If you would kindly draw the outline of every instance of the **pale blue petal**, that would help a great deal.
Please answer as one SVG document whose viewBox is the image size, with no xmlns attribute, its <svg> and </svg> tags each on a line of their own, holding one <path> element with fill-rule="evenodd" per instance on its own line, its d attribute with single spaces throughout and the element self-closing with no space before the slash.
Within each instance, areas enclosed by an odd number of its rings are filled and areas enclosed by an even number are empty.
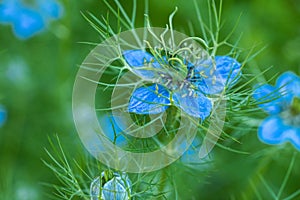
<svg viewBox="0 0 300 200">
<path fill-rule="evenodd" d="M 265 111 L 270 114 L 277 114 L 281 112 L 284 107 L 284 99 L 281 98 L 281 95 L 278 90 L 274 87 L 270 85 L 266 84 L 267 85 L 258 86 L 257 89 L 255 89 L 252 95 L 258 104 L 259 102 L 259 107 L 263 109 Z"/>
<path fill-rule="evenodd" d="M 131 193 L 131 188 L 132 184 L 128 176 L 124 171 L 121 175 L 117 173 L 114 173 L 115 177 L 119 180 L 119 182 L 125 189 Z"/>
<path fill-rule="evenodd" d="M 203 78 L 198 78 L 198 81 L 195 83 L 202 92 L 206 94 L 218 94 L 222 92 L 225 88 L 225 86 L 230 87 L 236 83 L 239 79 L 241 76 L 241 64 L 236 60 L 235 59 L 228 56 L 216 56 L 215 59 L 215 65 L 212 60 L 202 61 L 200 65 L 195 68 L 195 74 Z M 214 71 L 214 64 L 216 69 Z"/>
<path fill-rule="evenodd" d="M 294 96 L 300 97 L 300 77 L 295 74 L 292 72 L 288 71 L 279 76 L 276 83 L 277 88 L 281 90 L 280 91 L 283 96 L 286 100 L 287 102 L 291 103 Z"/>
<path fill-rule="evenodd" d="M 123 55 L 128 65 L 132 68 L 133 72 L 137 74 L 139 76 L 146 79 L 152 79 L 158 76 L 157 71 L 157 69 L 162 68 L 158 61 L 149 53 L 145 51 L 141 50 L 127 50 L 123 52 Z M 152 63 L 150 64 L 147 63 Z"/>
<path fill-rule="evenodd" d="M 128 194 L 125 188 L 119 182 L 123 180 L 120 180 L 115 177 L 106 183 L 104 185 L 102 189 L 102 197 L 106 200 L 127 200 L 128 198 Z"/>
<path fill-rule="evenodd" d="M 203 121 L 205 119 L 209 116 L 212 108 L 212 104 L 210 100 L 198 91 L 193 91 L 191 94 L 191 91 L 187 89 L 183 89 L 179 91 L 176 91 L 173 95 L 174 102 L 177 107 L 179 107 L 185 112 L 189 115 L 199 118 Z"/>
<path fill-rule="evenodd" d="M 170 96 L 168 91 L 162 86 L 158 84 L 154 84 L 150 86 L 144 86 L 139 88 L 134 91 L 131 97 L 129 102 L 128 111 L 131 112 L 139 114 L 157 114 L 163 112 L 167 109 L 170 104 L 169 96 Z"/>
<path fill-rule="evenodd" d="M 96 177 L 92 182 L 90 186 L 90 192 L 91 200 L 98 200 L 102 197 L 100 195 L 101 179 L 100 177 Z"/>
<path fill-rule="evenodd" d="M 299 151 L 300 149 L 300 129 L 295 127 L 286 125 L 280 117 L 281 116 L 270 116 L 263 121 L 258 130 L 258 136 L 261 141 L 267 144 L 275 145 L 280 144 L 281 144 L 288 141 L 294 145 Z"/>
<path fill-rule="evenodd" d="M 27 8 L 23 8 L 19 10 L 18 16 L 13 22 L 15 34 L 20 38 L 22 39 L 26 39 L 32 36 L 41 31 L 45 28 L 45 25 L 42 16 L 37 12 L 33 10 Z"/>
</svg>

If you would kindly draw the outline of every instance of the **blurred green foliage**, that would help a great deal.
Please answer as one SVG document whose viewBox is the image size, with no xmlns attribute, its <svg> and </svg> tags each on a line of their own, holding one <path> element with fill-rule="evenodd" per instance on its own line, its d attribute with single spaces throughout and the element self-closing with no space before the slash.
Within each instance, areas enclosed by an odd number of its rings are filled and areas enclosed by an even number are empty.
<svg viewBox="0 0 300 200">
<path fill-rule="evenodd" d="M 62 0 L 65 12 L 61 19 L 51 23 L 46 31 L 28 40 L 19 40 L 14 36 L 10 27 L 2 24 L 0 26 L 0 103 L 6 107 L 8 112 L 8 118 L 6 123 L 0 130 L 0 199 L 20 199 L 25 200 L 46 199 L 45 192 L 51 193 L 52 188 L 43 187 L 42 182 L 55 182 L 52 172 L 43 165 L 40 159 L 46 157 L 44 149 L 49 147 L 48 136 L 58 135 L 70 158 L 80 158 L 79 153 L 85 151 L 81 144 L 74 127 L 71 108 L 72 86 L 78 67 L 93 46 L 79 43 L 83 42 L 101 42 L 96 32 L 84 19 L 80 13 L 88 11 L 99 17 L 107 15 L 108 10 L 102 2 L 97 0 L 76 1 Z M 234 39 L 242 35 L 239 46 L 244 49 L 251 49 L 255 44 L 257 49 L 267 47 L 256 58 L 247 64 L 246 70 L 253 73 L 257 73 L 269 67 L 273 66 L 260 81 L 268 80 L 276 74 L 291 70 L 300 75 L 300 2 L 296 0 L 242 0 L 224 0 L 223 7 L 224 33 L 228 33 L 239 19 Z M 249 199 L 256 199 L 254 192 L 260 192 L 263 199 L 269 199 L 268 193 L 259 174 L 266 179 L 271 188 L 278 191 L 285 176 L 294 151 L 291 145 L 286 145 L 280 150 L 260 143 L 257 138 L 255 128 L 241 138 L 241 144 L 233 144 L 234 148 L 250 152 L 250 155 L 241 155 L 217 148 L 214 153 L 216 164 L 213 172 L 205 179 L 199 173 L 199 177 L 189 176 L 186 170 L 179 170 L 176 176 L 180 182 L 177 186 L 182 198 L 189 199 Z M 196 32 L 200 31 L 194 7 L 193 1 L 175 0 L 150 0 L 150 17 L 153 26 L 165 26 L 169 15 L 176 5 L 179 9 L 174 21 L 175 29 L 188 31 L 187 23 L 191 22 Z M 291 176 L 282 195 L 286 196 L 299 189 L 300 163 L 296 160 Z M 130 1 L 120 0 L 129 12 L 131 8 Z M 136 22 L 142 26 L 143 18 L 138 18 Z M 140 15 L 143 11 L 142 5 L 139 10 Z M 207 8 L 199 7 L 205 13 Z M 222 141 L 225 145 L 230 142 Z M 253 187 L 258 189 L 254 191 Z"/>
</svg>

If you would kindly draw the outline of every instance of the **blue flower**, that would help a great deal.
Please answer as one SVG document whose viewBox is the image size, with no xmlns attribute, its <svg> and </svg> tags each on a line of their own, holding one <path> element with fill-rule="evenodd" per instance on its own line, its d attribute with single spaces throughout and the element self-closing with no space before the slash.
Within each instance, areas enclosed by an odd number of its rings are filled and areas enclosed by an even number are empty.
<svg viewBox="0 0 300 200">
<path fill-rule="evenodd" d="M 234 59 L 228 56 L 216 56 L 214 63 L 211 61 L 197 61 L 197 64 L 190 63 L 179 57 L 167 55 L 161 56 L 155 56 L 143 50 L 128 50 L 123 52 L 125 60 L 135 74 L 148 81 L 152 80 L 153 84 L 137 88 L 133 93 L 130 99 L 128 109 L 129 112 L 140 114 L 157 114 L 165 111 L 170 105 L 174 105 L 180 108 L 187 114 L 204 120 L 209 116 L 213 105 L 210 95 L 215 95 L 221 93 L 226 87 L 234 84 L 240 77 L 241 64 Z"/>
<path fill-rule="evenodd" d="M 46 28 L 46 22 L 49 18 L 53 18 L 57 19 L 61 16 L 62 10 L 60 4 L 52 0 L 50 1 L 45 1 L 39 0 L 38 5 L 36 9 L 27 7 L 17 0 L 5 0 L 0 6 L 0 23 L 11 24 L 13 28 L 15 35 L 21 39 L 27 39 L 33 36 L 42 31 Z"/>
<path fill-rule="evenodd" d="M 274 145 L 281 144 L 285 142 L 290 142 L 300 151 L 300 77 L 291 72 L 286 72 L 278 77 L 275 87 L 267 84 L 261 86 L 256 89 L 253 94 L 254 99 L 261 105 L 258 106 L 271 116 L 268 116 L 261 124 L 258 130 L 258 136 L 261 141 L 265 143 Z"/>
<path fill-rule="evenodd" d="M 14 1 L 4 1 L 4 3 L 0 4 L 0 22 L 3 23 L 10 23 L 14 20 L 15 20 L 16 13 L 18 10 L 19 5 Z"/>
<path fill-rule="evenodd" d="M 16 35 L 17 36 L 22 39 L 26 39 L 31 37 L 41 31 L 45 28 L 45 24 L 41 15 L 36 11 L 32 9 L 24 7 L 25 8 L 18 8 L 20 9 L 16 12 L 18 13 L 13 22 L 14 31 Z"/>
<path fill-rule="evenodd" d="M 126 200 L 130 199 L 131 191 L 131 182 L 125 172 L 121 175 L 117 173 L 113 173 L 111 170 L 107 170 L 103 172 L 102 172 L 100 177 L 95 178 L 91 184 L 90 189 L 91 200 L 101 200 L 99 199 L 108 200 Z"/>
<path fill-rule="evenodd" d="M 6 121 L 7 116 L 7 112 L 5 108 L 1 106 L 0 107 L 0 127 L 2 127 Z"/>
</svg>

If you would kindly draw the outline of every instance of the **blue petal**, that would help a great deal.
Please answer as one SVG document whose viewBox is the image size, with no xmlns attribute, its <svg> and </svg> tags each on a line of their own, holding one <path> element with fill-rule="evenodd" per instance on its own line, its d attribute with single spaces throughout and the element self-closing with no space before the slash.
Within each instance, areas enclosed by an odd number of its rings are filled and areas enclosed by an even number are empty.
<svg viewBox="0 0 300 200">
<path fill-rule="evenodd" d="M 199 151 L 202 144 L 202 141 L 197 137 L 196 136 L 191 145 L 186 152 L 185 151 L 180 160 L 186 163 L 198 163 L 204 160 L 200 159 L 199 158 Z"/>
<path fill-rule="evenodd" d="M 186 152 L 181 156 L 180 160 L 186 165 L 192 168 L 195 168 L 195 170 L 208 171 L 206 170 L 211 169 L 212 165 L 213 154 L 210 153 L 209 156 L 207 156 L 203 158 L 200 159 L 199 156 L 199 152 L 202 146 L 202 141 L 199 137 L 195 137 L 194 140 Z M 199 165 L 201 165 L 201 169 L 200 170 Z"/>
<path fill-rule="evenodd" d="M 7 112 L 5 108 L 1 106 L 0 107 L 0 127 L 2 127 L 6 121 L 7 116 Z"/>
<path fill-rule="evenodd" d="M 111 141 L 115 141 L 115 144 L 118 145 L 122 145 L 126 144 L 126 139 L 122 134 L 124 130 L 126 130 L 127 127 L 123 124 L 121 120 L 119 120 L 117 116 L 112 116 L 104 114 L 99 118 L 99 123 L 101 126 L 101 128 L 105 134 Z M 114 137 L 117 136 L 116 138 Z"/>
<path fill-rule="evenodd" d="M 162 86 L 158 84 L 154 84 L 150 86 L 144 86 L 139 88 L 134 91 L 131 97 L 129 102 L 128 111 L 131 112 L 139 114 L 157 114 L 162 112 L 166 110 L 170 104 L 169 96 L 170 96 L 168 91 Z"/>
<path fill-rule="evenodd" d="M 179 107 L 185 112 L 189 115 L 199 118 L 203 121 L 205 119 L 209 116 L 212 108 L 212 104 L 210 100 L 198 91 L 192 91 L 192 92 L 186 88 L 181 89 L 183 90 L 177 91 L 173 94 L 173 96 L 174 102 L 177 107 Z"/>
<path fill-rule="evenodd" d="M 293 98 L 296 97 L 294 96 L 300 97 L 300 77 L 298 76 L 292 72 L 288 71 L 279 76 L 277 80 L 276 85 L 287 102 L 291 103 Z"/>
<path fill-rule="evenodd" d="M 204 61 L 199 65 L 196 67 L 195 72 L 197 74 L 201 73 L 203 74 L 199 74 L 204 78 L 198 80 L 196 84 L 201 91 L 206 94 L 218 94 L 222 92 L 225 88 L 225 86 L 231 87 L 233 85 L 238 81 L 241 76 L 241 64 L 233 58 L 232 58 L 228 56 L 216 56 L 215 59 L 215 68 L 217 69 L 214 69 L 214 65 L 213 61 L 209 60 Z"/>
<path fill-rule="evenodd" d="M 267 84 L 265 85 L 260 86 L 256 89 L 255 89 L 252 95 L 255 100 L 259 103 L 260 103 L 259 107 L 263 109 L 265 111 L 270 114 L 277 114 L 281 112 L 283 108 L 284 102 L 278 90 L 274 87 L 270 85 Z M 263 103 L 266 102 L 268 103 Z"/>
<path fill-rule="evenodd" d="M 141 50 L 127 50 L 125 51 L 124 51 L 123 55 L 127 63 L 132 69 L 134 73 L 145 79 L 152 79 L 156 77 L 157 77 L 157 69 L 158 69 L 162 68 L 157 60 L 149 53 L 145 51 Z"/>
<path fill-rule="evenodd" d="M 20 5 L 19 6 L 16 2 L 12 1 L 13 2 L 7 2 L 0 4 L 0 22 L 5 23 L 10 23 L 14 20 L 17 15 Z"/>
<path fill-rule="evenodd" d="M 33 36 L 34 35 L 44 29 L 45 25 L 42 17 L 39 13 L 33 10 L 27 8 L 23 8 L 19 10 L 18 16 L 14 21 L 14 29 L 15 33 L 18 37 L 22 39 L 26 39 Z"/>
<path fill-rule="evenodd" d="M 102 198 L 104 198 L 106 200 L 124 200 L 129 198 L 126 190 L 120 182 L 122 182 L 123 181 L 116 177 L 115 177 L 106 183 L 104 185 L 102 189 Z"/>
<path fill-rule="evenodd" d="M 216 56 L 215 59 L 216 63 L 217 73 L 221 75 L 224 80 L 226 80 L 228 85 L 232 85 L 236 83 L 241 76 L 241 64 L 235 59 L 228 56 Z"/>
<path fill-rule="evenodd" d="M 281 144 L 288 141 L 292 143 L 299 151 L 300 149 L 300 128 L 293 127 L 291 126 L 285 125 L 282 119 L 278 116 L 270 116 L 263 121 L 259 128 L 258 132 L 258 136 L 261 141 L 267 144 L 278 145 L 276 144 Z"/>
<path fill-rule="evenodd" d="M 290 128 L 286 134 L 285 135 L 285 139 L 290 142 L 290 143 L 294 145 L 295 148 L 299 151 L 300 151 L 300 128 L 298 127 L 299 128 L 294 127 L 290 127 Z"/>
<path fill-rule="evenodd" d="M 98 178 L 95 178 L 92 182 L 90 186 L 90 192 L 91 200 L 97 200 L 101 198 L 100 193 L 101 182 L 101 178 L 100 177 L 96 177 Z"/>
<path fill-rule="evenodd" d="M 117 173 L 114 173 L 114 176 L 118 179 L 120 184 L 125 188 L 127 192 L 131 193 L 131 190 L 132 184 L 128 176 L 124 171 L 121 175 Z"/>
<path fill-rule="evenodd" d="M 45 1 L 46 0 L 40 0 L 39 3 L 40 12 L 44 14 L 42 15 L 45 15 L 45 17 L 48 17 L 52 18 L 57 19 L 62 16 L 63 9 L 61 5 L 57 2 L 53 0 L 49 0 Z"/>
<path fill-rule="evenodd" d="M 258 130 L 258 136 L 261 141 L 268 144 L 278 144 L 282 143 L 284 139 L 284 135 L 283 134 L 285 130 L 286 132 L 287 127 L 282 123 L 282 119 L 278 116 L 270 116 L 263 121 Z"/>
</svg>

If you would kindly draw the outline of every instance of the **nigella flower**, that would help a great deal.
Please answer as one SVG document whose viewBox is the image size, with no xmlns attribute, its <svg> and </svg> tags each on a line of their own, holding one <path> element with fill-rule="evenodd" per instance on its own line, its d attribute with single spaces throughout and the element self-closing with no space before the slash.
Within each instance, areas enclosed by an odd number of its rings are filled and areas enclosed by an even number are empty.
<svg viewBox="0 0 300 200">
<path fill-rule="evenodd" d="M 266 112 L 270 115 L 261 124 L 258 130 L 258 136 L 261 141 L 268 144 L 281 144 L 285 142 L 290 142 L 300 151 L 300 77 L 291 72 L 286 72 L 278 77 L 275 87 L 268 84 L 263 85 L 255 90 L 253 94 L 254 99 L 260 103 L 260 107 Z"/>
<path fill-rule="evenodd" d="M 16 36 L 22 39 L 27 39 L 35 35 L 40 32 L 46 28 L 46 23 L 49 18 L 57 18 L 61 16 L 62 10 L 60 4 L 52 0 L 48 1 L 37 0 L 37 5 L 33 5 L 32 8 L 24 5 L 21 1 L 17 0 L 5 0 L 0 5 L 0 23 L 12 24 L 13 29 Z"/>
<path fill-rule="evenodd" d="M 5 108 L 4 107 L 0 105 L 0 126 L 1 128 L 4 124 L 6 120 L 7 116 L 7 112 Z"/>
<path fill-rule="evenodd" d="M 217 94 L 222 92 L 226 86 L 230 86 L 236 82 L 240 76 L 241 64 L 234 59 L 228 56 L 216 56 L 214 63 L 210 61 L 200 61 L 196 64 L 188 62 L 176 55 L 170 55 L 166 52 L 164 56 L 154 56 L 147 51 L 139 50 L 127 50 L 122 53 L 127 63 L 135 74 L 146 80 L 151 80 L 155 83 L 138 88 L 134 91 L 130 99 L 128 109 L 129 112 L 140 114 L 157 114 L 166 110 L 170 105 L 174 105 L 180 108 L 189 115 L 199 118 L 203 120 L 209 116 L 212 108 L 212 100 L 207 96 Z"/>
<path fill-rule="evenodd" d="M 131 191 L 131 182 L 128 177 L 126 173 L 122 173 L 121 175 L 117 173 L 115 173 L 110 170 L 105 170 L 107 171 L 102 172 L 100 177 L 95 178 L 91 184 L 90 189 L 91 200 L 126 200 L 130 199 Z"/>
</svg>

